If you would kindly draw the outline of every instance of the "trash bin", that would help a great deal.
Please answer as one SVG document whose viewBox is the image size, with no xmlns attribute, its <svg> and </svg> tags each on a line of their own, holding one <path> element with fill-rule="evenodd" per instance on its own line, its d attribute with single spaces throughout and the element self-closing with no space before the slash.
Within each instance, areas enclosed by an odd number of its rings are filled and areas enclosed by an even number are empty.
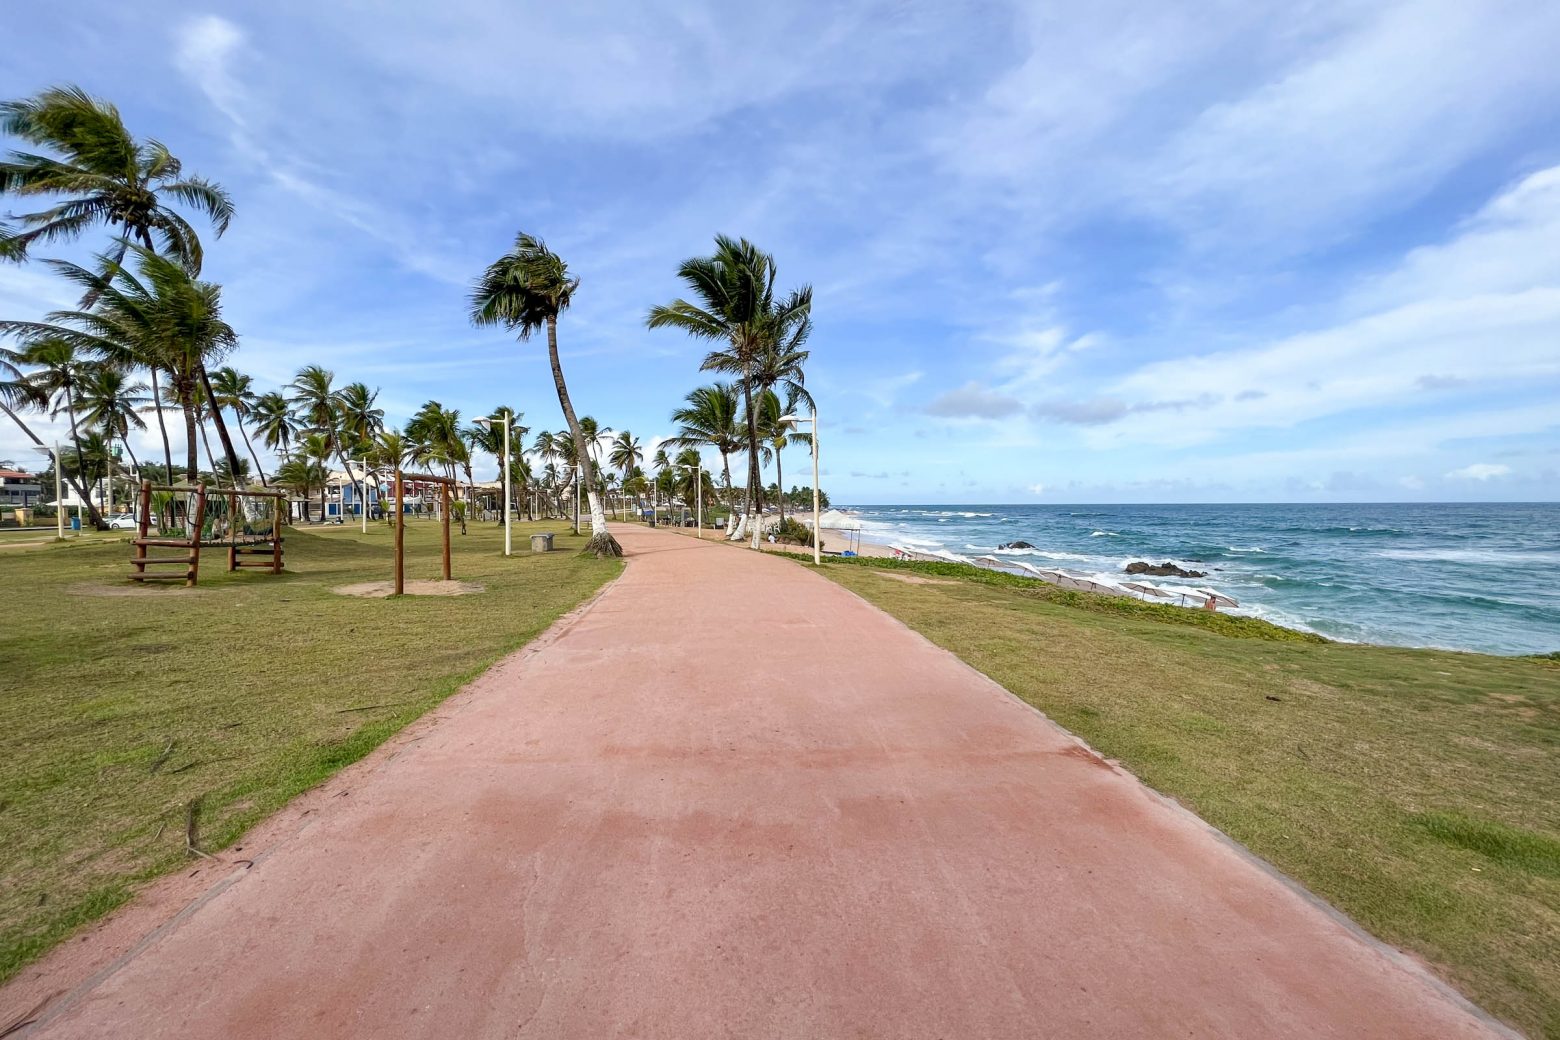
<svg viewBox="0 0 1560 1040">
<path fill-rule="evenodd" d="M 530 539 L 532 552 L 549 552 L 553 550 L 553 545 L 554 533 L 550 532 L 531 534 Z"/>
<path fill-rule="evenodd" d="M 80 532 L 81 528 L 81 517 L 78 515 L 73 515 L 70 519 L 70 526 L 72 531 Z"/>
</svg>

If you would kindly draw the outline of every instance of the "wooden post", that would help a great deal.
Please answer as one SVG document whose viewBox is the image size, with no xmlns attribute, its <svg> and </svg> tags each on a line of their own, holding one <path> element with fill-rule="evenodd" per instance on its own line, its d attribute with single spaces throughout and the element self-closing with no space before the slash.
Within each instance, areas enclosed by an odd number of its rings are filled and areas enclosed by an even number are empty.
<svg viewBox="0 0 1560 1040">
<path fill-rule="evenodd" d="M 190 531 L 190 561 L 186 576 L 186 587 L 193 587 L 197 586 L 201 538 L 205 516 L 206 490 L 204 483 L 197 484 L 195 513 Z"/>
<path fill-rule="evenodd" d="M 151 500 L 151 480 L 143 479 L 140 486 L 139 502 L 138 534 L 134 548 L 133 563 L 138 575 L 145 575 L 147 548 L 145 544 L 149 534 L 149 524 Z"/>
<path fill-rule="evenodd" d="M 235 517 L 238 511 L 238 497 L 236 493 L 228 495 L 228 554 L 229 562 L 228 571 L 232 572 L 238 570 L 238 553 L 237 549 L 239 534 L 235 527 Z"/>
<path fill-rule="evenodd" d="M 396 510 L 394 540 L 394 595 L 404 594 L 404 483 L 402 473 L 398 465 L 394 477 L 395 505 Z"/>
<path fill-rule="evenodd" d="M 442 523 L 442 578 L 447 581 L 451 579 L 451 529 L 450 525 L 451 501 L 450 485 L 445 483 L 441 485 Z"/>
<path fill-rule="evenodd" d="M 278 495 L 274 500 L 273 521 L 272 574 L 279 574 L 283 572 L 282 540 L 282 517 L 285 500 L 284 496 Z"/>
</svg>

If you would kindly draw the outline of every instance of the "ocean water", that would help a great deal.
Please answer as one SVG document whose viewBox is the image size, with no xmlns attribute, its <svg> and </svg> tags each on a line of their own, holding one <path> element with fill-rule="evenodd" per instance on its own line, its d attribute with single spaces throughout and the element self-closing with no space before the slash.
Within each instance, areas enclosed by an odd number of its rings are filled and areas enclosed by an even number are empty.
<svg viewBox="0 0 1560 1040">
<path fill-rule="evenodd" d="M 864 540 L 973 557 L 987 554 L 1103 581 L 1141 580 L 1158 586 L 1211 588 L 1241 604 L 1232 611 L 1342 640 L 1511 654 L 1560 652 L 1560 503 L 1534 504 L 1116 505 L 847 506 L 861 519 Z M 1203 579 L 1128 578 L 1121 569 L 1132 560 L 1171 562 L 1209 574 Z M 997 546 L 1019 539 L 1037 548 L 1002 552 Z"/>
</svg>

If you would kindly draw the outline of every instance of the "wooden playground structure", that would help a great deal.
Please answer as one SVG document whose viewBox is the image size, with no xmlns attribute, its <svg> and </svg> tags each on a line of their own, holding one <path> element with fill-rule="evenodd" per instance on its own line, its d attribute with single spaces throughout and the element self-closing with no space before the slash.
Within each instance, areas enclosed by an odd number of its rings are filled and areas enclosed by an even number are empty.
<svg viewBox="0 0 1560 1040">
<path fill-rule="evenodd" d="M 451 560 L 451 489 L 458 484 L 451 478 L 426 474 L 405 474 L 397 467 L 394 478 L 395 517 L 394 524 L 394 563 L 393 594 L 399 596 L 405 594 L 404 557 L 405 503 L 405 487 L 407 481 L 440 485 L 440 508 L 442 532 L 442 580 L 448 581 L 452 579 Z"/>
<path fill-rule="evenodd" d="M 134 551 L 130 579 L 137 582 L 179 580 L 187 587 L 196 587 L 202 548 L 226 548 L 229 572 L 245 568 L 262 568 L 272 575 L 283 573 L 282 529 L 286 521 L 286 496 L 280 492 L 216 488 L 210 494 L 204 482 L 193 486 L 155 485 L 144 479 L 140 484 L 138 536 L 132 540 Z M 154 516 L 153 493 L 170 495 L 165 512 Z M 149 548 L 182 549 L 179 555 L 151 556 Z M 156 566 L 182 566 L 182 571 L 147 571 Z M 155 518 L 157 530 L 151 530 Z"/>
</svg>

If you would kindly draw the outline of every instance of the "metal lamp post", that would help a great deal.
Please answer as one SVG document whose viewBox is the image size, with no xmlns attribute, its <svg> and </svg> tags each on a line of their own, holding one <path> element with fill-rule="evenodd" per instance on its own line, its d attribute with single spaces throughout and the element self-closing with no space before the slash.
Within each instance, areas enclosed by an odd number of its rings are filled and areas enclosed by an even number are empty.
<svg viewBox="0 0 1560 1040">
<path fill-rule="evenodd" d="M 821 540 L 819 498 L 819 448 L 817 411 L 815 405 L 811 417 L 801 417 L 793 414 L 781 417 L 780 422 L 795 424 L 801 422 L 810 422 L 812 426 L 811 442 L 813 470 L 813 519 L 814 561 L 815 565 L 821 564 Z"/>
<path fill-rule="evenodd" d="M 367 524 L 369 468 L 366 458 L 360 458 L 349 460 L 357 463 L 362 469 L 362 492 L 358 506 L 360 513 L 362 534 L 367 534 Z"/>
<path fill-rule="evenodd" d="M 501 419 L 504 433 L 503 444 L 503 500 L 505 535 L 504 556 L 512 556 L 512 521 L 511 488 L 511 420 L 509 412 L 505 412 Z M 479 418 L 474 421 L 479 425 L 490 426 L 496 421 L 491 418 Z"/>
</svg>

